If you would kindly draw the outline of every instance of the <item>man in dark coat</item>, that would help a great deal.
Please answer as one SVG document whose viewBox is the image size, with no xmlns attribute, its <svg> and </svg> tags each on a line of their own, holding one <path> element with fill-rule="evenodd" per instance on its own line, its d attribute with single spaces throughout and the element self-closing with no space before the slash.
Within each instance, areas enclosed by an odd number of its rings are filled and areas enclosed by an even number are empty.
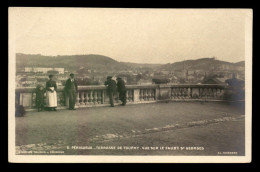
<svg viewBox="0 0 260 172">
<path fill-rule="evenodd" d="M 108 94 L 111 106 L 112 107 L 114 107 L 114 104 L 113 99 L 114 95 L 116 92 L 116 83 L 112 78 L 112 76 L 108 76 L 107 79 L 107 81 L 105 81 L 105 85 L 107 86 L 107 94 Z"/>
<path fill-rule="evenodd" d="M 74 78 L 74 74 L 72 73 L 71 72 L 70 77 L 66 82 L 65 86 L 65 90 L 69 97 L 69 109 L 71 110 L 75 110 L 76 92 L 77 94 L 78 90 L 78 86 L 77 82 Z"/>
<path fill-rule="evenodd" d="M 119 98 L 122 102 L 122 105 L 126 105 L 126 89 L 124 80 L 122 80 L 119 76 L 117 79 L 117 87 L 119 94 Z"/>
</svg>

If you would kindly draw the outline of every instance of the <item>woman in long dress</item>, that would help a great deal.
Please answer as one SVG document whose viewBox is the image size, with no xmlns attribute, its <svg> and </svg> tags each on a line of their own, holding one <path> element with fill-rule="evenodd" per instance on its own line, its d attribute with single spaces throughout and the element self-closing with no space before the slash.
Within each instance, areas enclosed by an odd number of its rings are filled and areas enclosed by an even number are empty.
<svg viewBox="0 0 260 172">
<path fill-rule="evenodd" d="M 49 81 L 46 82 L 46 105 L 50 110 L 55 111 L 56 111 L 57 105 L 57 86 L 55 81 L 53 81 L 53 75 L 49 75 Z"/>
</svg>

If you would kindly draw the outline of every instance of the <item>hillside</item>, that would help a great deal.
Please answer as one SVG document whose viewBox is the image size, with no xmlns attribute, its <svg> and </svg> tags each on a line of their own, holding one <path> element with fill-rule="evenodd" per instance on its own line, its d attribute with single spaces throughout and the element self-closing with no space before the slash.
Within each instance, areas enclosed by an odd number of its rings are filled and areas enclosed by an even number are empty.
<svg viewBox="0 0 260 172">
<path fill-rule="evenodd" d="M 16 63 L 17 67 L 60 67 L 69 69 L 74 70 L 78 69 L 81 67 L 85 67 L 89 69 L 93 69 L 112 70 L 122 70 L 126 68 L 127 68 L 127 66 L 111 58 L 106 56 L 90 54 L 91 55 L 83 55 L 61 56 L 45 56 L 37 54 L 38 55 L 23 54 L 19 53 L 17 54 L 16 55 Z"/>
<path fill-rule="evenodd" d="M 136 63 L 126 62 L 122 62 L 120 63 L 124 64 L 132 69 L 151 69 L 156 68 L 161 66 L 161 64 L 154 64 L 140 63 Z"/>
<path fill-rule="evenodd" d="M 166 70 L 182 70 L 185 66 L 185 69 L 194 70 L 205 70 L 203 71 L 217 70 L 217 69 L 221 70 L 228 66 L 231 70 L 236 68 L 237 67 L 243 67 L 245 64 L 245 62 L 243 61 L 237 63 L 233 63 L 217 60 L 214 59 L 216 58 L 200 58 L 202 59 L 193 60 L 189 60 L 173 63 L 169 63 L 165 65 L 162 65 L 158 68 Z"/>
<path fill-rule="evenodd" d="M 235 70 L 245 66 L 245 61 L 237 62 L 238 63 L 233 63 L 217 60 L 214 58 L 204 58 L 193 60 L 189 60 L 173 63 L 169 63 L 164 65 L 158 64 L 142 64 L 126 62 L 119 62 L 109 57 L 101 55 L 97 55 L 93 54 L 85 55 L 48 56 L 44 56 L 39 54 L 34 55 L 17 53 L 16 56 L 16 63 L 17 67 L 60 67 L 65 68 L 69 70 L 77 70 L 81 68 L 81 67 L 89 69 L 93 69 L 99 71 L 108 71 L 131 70 L 141 69 L 148 70 L 153 69 L 164 70 L 170 70 L 168 71 L 177 70 L 182 70 L 185 65 L 185 69 L 194 70 L 202 70 L 206 71 L 215 70 L 226 70 L 228 67 L 228 70 Z"/>
</svg>

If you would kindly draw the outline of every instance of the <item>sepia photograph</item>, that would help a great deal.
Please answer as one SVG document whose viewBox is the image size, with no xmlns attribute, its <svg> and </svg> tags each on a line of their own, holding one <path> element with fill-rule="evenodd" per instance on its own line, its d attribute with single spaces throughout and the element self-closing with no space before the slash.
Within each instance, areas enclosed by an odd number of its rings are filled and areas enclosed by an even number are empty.
<svg viewBox="0 0 260 172">
<path fill-rule="evenodd" d="M 252 39 L 253 9 L 185 9 L 163 8 L 76 8 L 44 7 L 8 7 L 8 78 L 8 144 L 9 162 L 26 163 L 190 163 L 251 163 L 252 125 Z"/>
</svg>

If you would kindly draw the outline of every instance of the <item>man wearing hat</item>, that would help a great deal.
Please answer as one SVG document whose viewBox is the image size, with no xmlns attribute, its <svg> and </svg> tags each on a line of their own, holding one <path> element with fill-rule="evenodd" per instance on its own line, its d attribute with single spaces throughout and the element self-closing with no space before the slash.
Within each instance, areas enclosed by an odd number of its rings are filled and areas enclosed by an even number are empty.
<svg viewBox="0 0 260 172">
<path fill-rule="evenodd" d="M 53 79 L 53 75 L 51 73 L 49 76 L 49 81 L 46 82 L 46 107 L 50 108 L 48 109 L 51 110 L 56 111 L 57 103 L 57 87 L 56 83 Z"/>
<path fill-rule="evenodd" d="M 122 102 L 123 107 L 125 104 L 126 106 L 126 89 L 124 80 L 119 77 L 117 77 L 117 86 L 119 94 L 119 98 Z"/>
<path fill-rule="evenodd" d="M 107 86 L 107 94 L 108 94 L 111 106 L 112 107 L 114 107 L 114 104 L 113 99 L 114 95 L 116 92 L 116 84 L 115 80 L 112 79 L 112 76 L 108 76 L 107 79 L 107 81 L 105 81 L 105 85 Z"/>
<path fill-rule="evenodd" d="M 74 78 L 74 74 L 72 73 L 71 72 L 70 77 L 66 82 L 65 86 L 65 90 L 67 93 L 69 97 L 69 109 L 71 110 L 75 110 L 76 92 L 77 94 L 78 90 L 78 87 L 77 82 Z"/>
</svg>

